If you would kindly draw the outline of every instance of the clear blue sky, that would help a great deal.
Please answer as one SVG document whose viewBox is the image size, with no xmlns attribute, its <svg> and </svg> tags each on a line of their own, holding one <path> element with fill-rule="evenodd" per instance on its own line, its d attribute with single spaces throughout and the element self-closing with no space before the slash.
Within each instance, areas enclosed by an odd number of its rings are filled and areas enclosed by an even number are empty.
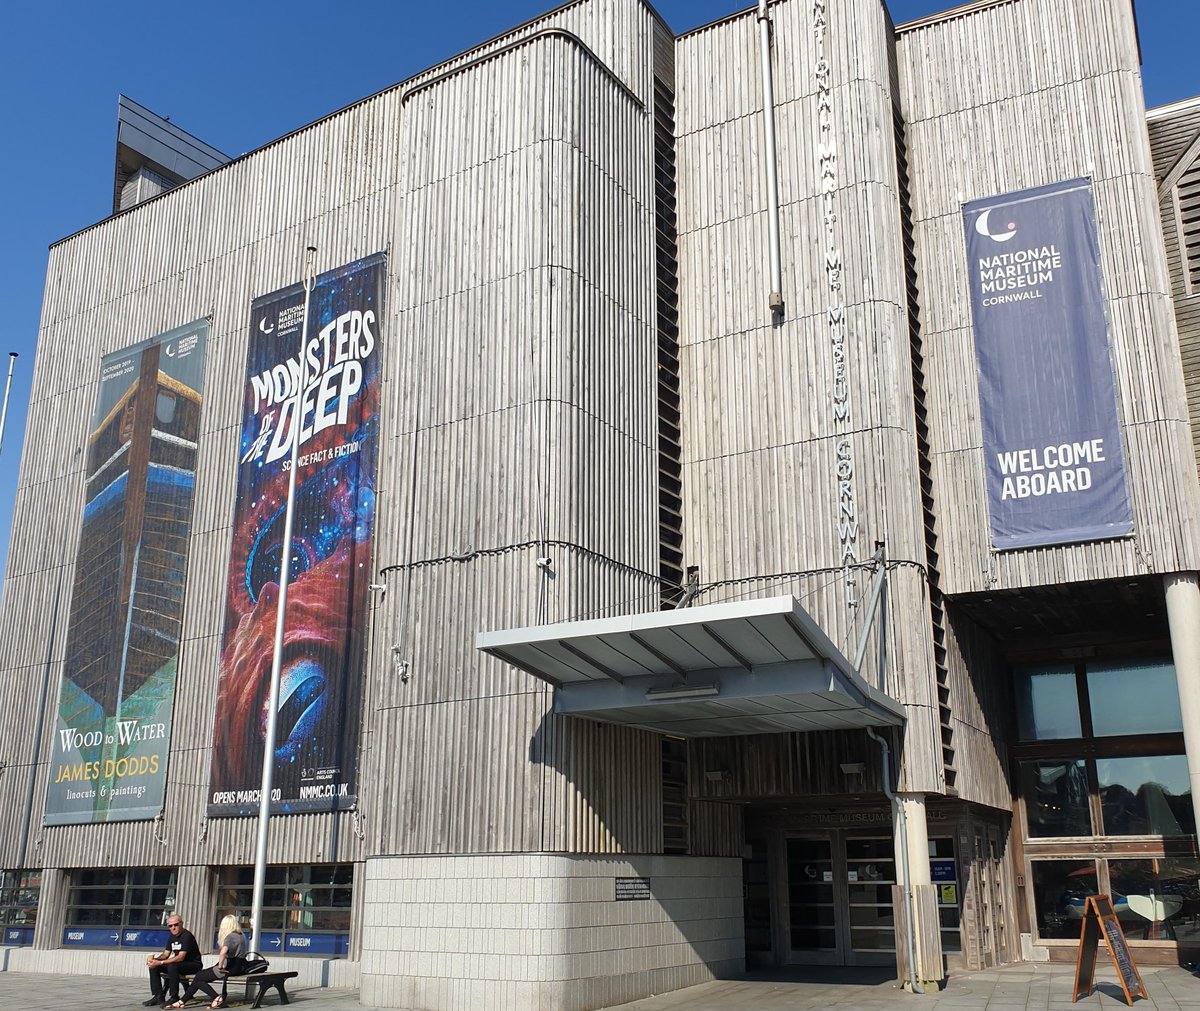
<svg viewBox="0 0 1200 1011">
<path fill-rule="evenodd" d="M 342 3 L 205 0 L 199 3 L 117 7 L 88 0 L 35 0 L 6 7 L 0 53 L 0 93 L 6 97 L 7 140 L 0 155 L 0 292 L 4 306 L 0 369 L 7 368 L 7 351 L 20 353 L 0 460 L 0 570 L 5 562 L 49 244 L 106 216 L 111 211 L 118 93 L 124 93 L 226 153 L 237 156 L 554 7 L 556 0 L 459 0 L 458 4 L 372 0 Z M 1147 104 L 1152 107 L 1200 94 L 1195 42 L 1200 36 L 1200 4 L 1193 0 L 1137 0 Z M 663 0 L 655 6 L 677 33 L 753 5 L 746 0 Z M 934 0 L 887 0 L 896 23 L 956 5 Z M 50 441 L 65 433 L 33 432 L 30 439 Z"/>
</svg>

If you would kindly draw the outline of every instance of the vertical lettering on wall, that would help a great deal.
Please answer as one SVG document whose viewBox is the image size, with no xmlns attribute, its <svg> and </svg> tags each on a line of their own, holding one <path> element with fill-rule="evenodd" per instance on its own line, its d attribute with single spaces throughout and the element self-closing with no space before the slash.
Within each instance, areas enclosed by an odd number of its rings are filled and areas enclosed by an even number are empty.
<svg viewBox="0 0 1200 1011">
<path fill-rule="evenodd" d="M 855 491 L 853 449 L 850 436 L 852 422 L 847 359 L 847 315 L 844 297 L 843 260 L 838 238 L 836 201 L 837 181 L 837 147 L 833 132 L 831 96 L 831 67 L 826 54 L 827 0 L 813 0 L 812 17 L 818 120 L 818 190 L 821 195 L 825 245 L 824 254 L 828 306 L 826 318 L 832 361 L 831 405 L 836 441 L 835 446 L 836 528 L 846 604 L 853 607 L 858 603 L 855 567 L 858 562 L 858 518 Z"/>
</svg>

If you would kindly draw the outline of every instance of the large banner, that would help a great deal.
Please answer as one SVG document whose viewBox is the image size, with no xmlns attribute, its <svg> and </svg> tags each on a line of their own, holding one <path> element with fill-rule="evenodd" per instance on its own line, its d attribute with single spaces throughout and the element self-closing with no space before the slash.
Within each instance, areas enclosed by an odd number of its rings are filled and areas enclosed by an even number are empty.
<svg viewBox="0 0 1200 1011">
<path fill-rule="evenodd" d="M 362 673 L 374 521 L 377 410 L 380 392 L 382 298 L 386 261 L 381 253 L 319 276 L 312 292 L 304 364 L 305 383 L 300 425 L 294 425 L 295 396 L 302 372 L 300 350 L 305 290 L 298 284 L 252 302 L 232 549 L 214 735 L 209 812 L 212 816 L 257 813 L 258 809 L 292 439 L 298 427 L 300 438 L 285 632 L 274 757 L 272 809 L 281 813 L 350 807 L 355 801 Z"/>
<path fill-rule="evenodd" d="M 1089 181 L 1077 179 L 965 204 L 964 214 L 992 541 L 999 550 L 1079 542 L 1129 535 L 1133 527 L 1102 288 L 1094 204 Z"/>
<path fill-rule="evenodd" d="M 44 820 L 49 825 L 155 818 L 163 805 L 187 569 L 208 322 L 198 321 L 102 359 L 96 403 L 84 456 L 84 502 Z"/>
</svg>

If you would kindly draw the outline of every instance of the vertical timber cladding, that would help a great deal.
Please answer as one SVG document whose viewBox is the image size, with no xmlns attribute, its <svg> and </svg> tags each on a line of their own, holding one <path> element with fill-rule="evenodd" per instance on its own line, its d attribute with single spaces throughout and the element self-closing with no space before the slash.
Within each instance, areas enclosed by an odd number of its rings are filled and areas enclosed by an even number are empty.
<svg viewBox="0 0 1200 1011">
<path fill-rule="evenodd" d="M 963 208 L 984 439 L 986 476 L 993 546 L 1000 549 L 1061 544 L 1123 536 L 1132 532 L 1133 524 L 1101 283 L 1099 246 L 1091 184 L 1083 178 L 968 203 Z"/>
<path fill-rule="evenodd" d="M 380 253 L 318 276 L 312 294 L 304 359 L 299 354 L 305 293 L 300 283 L 252 302 L 237 491 L 213 751 L 209 815 L 253 814 L 258 808 L 265 734 L 264 708 L 269 693 L 292 437 L 298 426 L 300 438 L 271 806 L 278 813 L 350 808 L 356 797 L 358 740 L 374 517 L 382 307 L 386 259 Z M 300 425 L 294 423 L 296 388 L 305 377 Z"/>
<path fill-rule="evenodd" d="M 51 759 L 44 822 L 49 825 L 150 819 L 162 810 L 169 750 L 193 505 L 205 353 L 209 325 L 205 319 L 102 358 L 98 394 L 86 446 L 83 516 L 69 615 L 67 645 Z"/>
</svg>

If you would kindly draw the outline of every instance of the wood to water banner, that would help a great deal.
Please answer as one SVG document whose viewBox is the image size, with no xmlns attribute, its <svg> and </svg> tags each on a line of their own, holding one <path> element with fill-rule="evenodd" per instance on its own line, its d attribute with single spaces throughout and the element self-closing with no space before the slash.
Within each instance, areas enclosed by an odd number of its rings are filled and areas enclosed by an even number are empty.
<svg viewBox="0 0 1200 1011">
<path fill-rule="evenodd" d="M 998 550 L 1072 543 L 1129 535 L 1133 526 L 1102 287 L 1095 209 L 1090 181 L 1078 179 L 967 203 L 963 208 L 992 543 Z"/>
<path fill-rule="evenodd" d="M 44 819 L 47 826 L 155 818 L 163 806 L 188 562 L 208 321 L 198 321 L 101 359 L 99 389 L 85 448 L 83 517 L 68 619 L 67 646 L 61 683 Z"/>
<path fill-rule="evenodd" d="M 347 808 L 355 803 L 362 677 L 373 538 L 383 290 L 387 261 L 380 253 L 318 276 L 311 297 L 307 343 L 300 358 L 305 292 L 300 283 L 252 302 L 238 465 L 239 469 L 216 712 L 208 813 L 215 816 L 257 813 L 264 755 L 266 711 L 271 672 L 292 438 L 299 438 L 290 570 L 274 758 L 271 810 L 282 813 Z M 303 382 L 301 417 L 295 419 L 296 391 Z"/>
</svg>

